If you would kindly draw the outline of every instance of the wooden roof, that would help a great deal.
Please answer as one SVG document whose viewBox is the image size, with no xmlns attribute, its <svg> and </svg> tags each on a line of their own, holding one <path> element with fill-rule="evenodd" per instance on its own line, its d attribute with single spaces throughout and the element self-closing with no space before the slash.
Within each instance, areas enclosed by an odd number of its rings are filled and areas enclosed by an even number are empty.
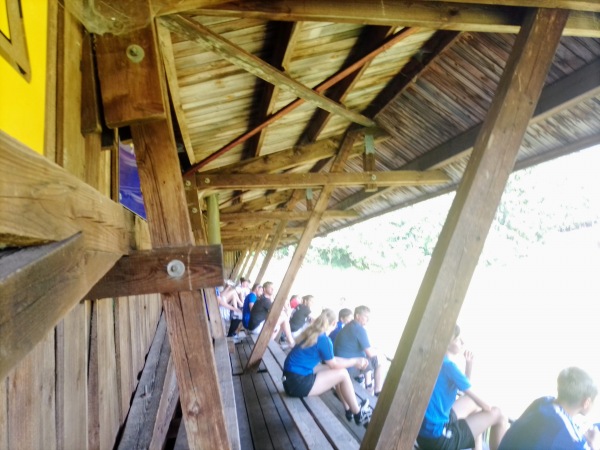
<svg viewBox="0 0 600 450">
<path fill-rule="evenodd" d="M 224 250 L 247 250 L 267 232 L 271 239 L 279 222 L 265 212 L 280 212 L 278 218 L 307 211 L 306 191 L 294 193 L 294 187 L 304 190 L 313 181 L 309 194 L 316 202 L 324 178 L 307 178 L 304 183 L 297 177 L 224 176 L 228 174 L 288 174 L 325 173 L 346 131 L 365 129 L 374 136 L 374 167 L 364 167 L 365 140 L 361 131 L 327 206 L 338 214 L 321 222 L 316 234 L 323 234 L 457 188 L 471 150 L 491 102 L 525 8 L 511 6 L 516 2 L 462 2 L 386 2 L 386 12 L 357 1 L 352 12 L 341 2 L 236 2 L 202 7 L 201 2 L 183 2 L 159 12 L 178 14 L 159 19 L 159 41 L 180 138 L 180 150 L 187 179 L 196 176 L 201 210 L 205 210 L 202 197 L 218 192 Z M 592 145 L 600 140 L 600 45 L 599 6 L 592 2 L 575 2 L 581 10 L 572 12 L 545 84 L 545 88 L 518 155 L 519 168 Z M 392 185 L 365 184 L 349 175 L 362 173 L 368 169 L 378 172 L 438 169 L 434 180 L 415 179 L 412 172 Z M 296 243 L 306 217 L 291 216 L 279 245 Z"/>
</svg>

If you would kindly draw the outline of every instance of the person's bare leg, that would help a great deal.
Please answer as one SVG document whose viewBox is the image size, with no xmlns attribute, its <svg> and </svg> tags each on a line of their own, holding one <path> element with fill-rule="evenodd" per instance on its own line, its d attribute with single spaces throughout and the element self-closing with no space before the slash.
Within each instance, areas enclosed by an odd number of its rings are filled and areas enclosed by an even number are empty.
<svg viewBox="0 0 600 450">
<path fill-rule="evenodd" d="M 507 420 L 499 408 L 494 407 L 489 411 L 482 411 L 474 413 L 466 417 L 465 419 L 474 436 L 477 437 L 483 434 L 487 429 L 491 427 L 490 440 L 490 450 L 497 450 L 501 440 L 508 428 L 508 422 Z"/>
<path fill-rule="evenodd" d="M 288 343 L 292 348 L 295 344 L 295 339 L 293 338 L 289 322 L 286 316 L 282 314 L 282 316 L 280 316 L 280 320 L 279 327 L 285 334 Z"/>
<path fill-rule="evenodd" d="M 352 410 L 352 413 L 357 414 L 360 410 L 348 372 L 344 369 L 331 369 L 327 370 L 317 370 L 315 383 L 308 395 L 311 396 L 319 395 L 335 386 L 339 386 L 339 395 L 340 393 L 342 403 L 348 405 L 348 409 Z"/>
</svg>

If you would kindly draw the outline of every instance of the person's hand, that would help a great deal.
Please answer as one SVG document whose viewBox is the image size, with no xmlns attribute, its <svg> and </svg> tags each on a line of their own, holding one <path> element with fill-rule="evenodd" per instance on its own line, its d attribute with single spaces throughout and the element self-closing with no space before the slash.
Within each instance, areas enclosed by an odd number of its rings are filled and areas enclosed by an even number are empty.
<svg viewBox="0 0 600 450">
<path fill-rule="evenodd" d="M 470 350 L 465 350 L 464 353 L 464 357 L 467 364 L 472 364 L 474 359 L 474 355 L 472 351 Z"/>
<path fill-rule="evenodd" d="M 593 450 L 600 450 L 600 432 L 596 426 L 592 426 L 585 434 L 585 437 L 588 444 L 591 448 Z"/>
<path fill-rule="evenodd" d="M 356 368 L 360 370 L 364 370 L 368 365 L 368 362 L 366 358 L 357 358 Z"/>
</svg>

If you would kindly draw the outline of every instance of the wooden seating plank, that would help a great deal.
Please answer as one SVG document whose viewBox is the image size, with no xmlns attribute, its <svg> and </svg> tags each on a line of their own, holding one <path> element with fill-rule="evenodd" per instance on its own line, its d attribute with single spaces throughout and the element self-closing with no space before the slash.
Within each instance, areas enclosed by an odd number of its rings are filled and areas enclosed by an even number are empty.
<svg viewBox="0 0 600 450">
<path fill-rule="evenodd" d="M 237 346 L 241 344 L 237 343 L 234 343 L 232 339 L 229 343 L 229 349 L 232 375 L 239 375 L 243 373 L 243 366 L 241 363 L 239 355 L 237 350 Z"/>
<path fill-rule="evenodd" d="M 281 420 L 281 423 L 287 434 L 293 448 L 299 450 L 306 450 L 307 448 L 295 424 L 294 420 L 290 415 L 284 404 L 278 391 L 270 375 L 267 373 L 262 375 L 272 395 L 273 402 Z"/>
<path fill-rule="evenodd" d="M 236 409 L 238 421 L 240 444 L 241 450 L 254 450 L 252 435 L 248 418 L 248 413 L 246 409 L 246 404 L 242 387 L 240 376 L 233 376 L 233 383 L 236 402 Z"/>
<path fill-rule="evenodd" d="M 291 443 L 287 434 L 281 422 L 281 420 L 273 401 L 272 395 L 267 384 L 265 383 L 264 376 L 269 377 L 269 373 L 257 373 L 252 375 L 252 380 L 253 380 L 257 396 L 262 409 L 264 418 L 266 423 L 269 434 L 273 443 L 276 443 L 277 447 L 284 448 L 291 448 Z M 278 396 L 277 390 L 274 395 Z"/>
<path fill-rule="evenodd" d="M 239 428 L 238 424 L 236 406 L 231 368 L 231 364 L 227 338 L 223 337 L 215 339 L 215 356 L 216 368 L 219 379 L 219 385 L 221 393 L 229 442 L 232 450 L 240 450 Z"/>
<path fill-rule="evenodd" d="M 240 376 L 244 397 L 247 408 L 249 423 L 253 441 L 255 448 L 263 450 L 273 449 L 274 448 L 270 438 L 262 411 L 254 386 L 251 374 L 245 374 Z"/>
</svg>

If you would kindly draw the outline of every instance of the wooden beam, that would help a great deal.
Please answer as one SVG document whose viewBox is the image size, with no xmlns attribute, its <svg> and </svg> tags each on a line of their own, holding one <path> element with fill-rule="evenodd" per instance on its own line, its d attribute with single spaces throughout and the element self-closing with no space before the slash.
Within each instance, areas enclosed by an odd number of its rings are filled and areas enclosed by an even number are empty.
<svg viewBox="0 0 600 450">
<path fill-rule="evenodd" d="M 197 173 L 196 178 L 201 177 L 206 174 L 219 173 L 244 173 L 248 174 L 257 173 L 271 173 L 290 169 L 302 165 L 311 164 L 323 159 L 329 158 L 334 155 L 339 145 L 339 140 L 331 138 L 315 142 L 307 145 L 295 147 L 266 155 L 248 159 L 212 170 Z"/>
<path fill-rule="evenodd" d="M 543 90 L 529 125 L 541 122 L 550 116 L 568 108 L 585 99 L 600 95 L 600 83 L 598 83 L 598 73 L 600 73 L 600 58 L 550 85 L 546 86 Z M 444 166 L 467 155 L 471 151 L 482 128 L 481 124 L 449 140 L 405 165 L 397 167 L 393 170 L 427 170 Z M 386 187 L 374 193 L 359 192 L 348 197 L 336 205 L 339 210 L 350 209 L 364 202 L 372 199 L 389 191 Z"/>
<path fill-rule="evenodd" d="M 345 118 L 351 122 L 355 122 L 364 126 L 371 127 L 376 125 L 374 121 L 364 116 L 352 111 L 320 94 L 293 79 L 284 73 L 274 68 L 259 58 L 248 52 L 195 21 L 179 15 L 161 18 L 161 23 L 172 31 L 182 35 L 191 40 L 200 43 L 207 48 L 223 57 L 223 58 L 262 79 L 276 85 L 281 89 L 292 93 L 319 107 Z"/>
<path fill-rule="evenodd" d="M 79 232 L 83 233 L 86 249 L 114 253 L 117 259 L 130 251 L 129 235 L 133 228 L 133 215 L 120 205 L 114 202 L 62 168 L 29 149 L 0 130 L 0 216 L 0 247 L 18 247 L 43 244 L 66 239 Z"/>
<path fill-rule="evenodd" d="M 383 0 L 375 5 L 369 0 L 354 0 L 349 8 L 347 3 L 336 0 L 306 0 L 299 2 L 292 0 L 258 0 L 250 2 L 230 2 L 199 6 L 202 15 L 214 15 L 220 17 L 234 17 L 255 18 L 264 20 L 309 21 L 355 23 L 368 25 L 397 26 L 475 32 L 504 33 L 518 34 L 525 8 L 502 5 L 503 1 L 496 4 L 462 4 L 451 2 L 429 0 L 421 2 L 390 0 Z M 570 36 L 600 37 L 597 9 L 588 7 L 588 11 L 573 11 L 562 34 Z M 162 9 L 161 14 L 173 13 L 179 7 L 173 5 L 172 9 Z M 545 4 L 543 0 L 536 0 L 541 4 Z"/>
<path fill-rule="evenodd" d="M 250 212 L 259 211 L 265 208 L 271 207 L 275 207 L 290 200 L 292 194 L 288 189 L 283 191 L 277 191 L 259 198 L 230 206 L 221 209 L 221 213 L 238 212 Z"/>
<path fill-rule="evenodd" d="M 513 168 L 521 142 L 541 91 L 569 13 L 562 10 L 534 10 L 527 17 L 515 43 L 483 127 L 442 231 L 398 347 L 373 416 L 361 445 L 361 449 L 407 449 L 413 446 L 448 343 L 450 339 L 467 290 L 508 178 Z"/>
<path fill-rule="evenodd" d="M 198 189 L 282 189 L 286 188 L 293 189 L 325 186 L 340 187 L 357 186 L 371 184 L 378 186 L 413 186 L 443 184 L 449 182 L 450 178 L 443 172 L 438 170 L 424 171 L 410 171 L 361 172 L 351 173 L 347 172 L 339 173 L 293 173 L 271 174 L 255 174 L 251 175 L 243 174 L 224 174 L 206 175 L 198 178 Z"/>
<path fill-rule="evenodd" d="M 86 296 L 87 299 L 95 299 L 166 292 L 190 291 L 222 285 L 223 281 L 222 256 L 222 249 L 220 245 L 205 246 L 167 247 L 144 251 L 135 251 L 121 258 L 114 266 L 92 289 Z M 184 271 L 181 275 L 178 271 L 180 266 Z"/>
<path fill-rule="evenodd" d="M 22 249 L 0 257 L 0 379 L 4 379 L 8 372 L 55 327 L 60 320 L 81 300 L 90 287 L 115 263 L 119 256 L 113 253 L 90 251 L 85 248 L 86 239 L 81 232 L 63 241 Z"/>
<path fill-rule="evenodd" d="M 223 10 L 231 13 L 236 10 L 241 14 L 245 12 L 258 11 L 268 12 L 265 5 L 256 1 L 238 2 L 234 3 L 226 0 L 152 0 L 151 4 L 154 12 L 159 16 L 200 9 Z M 439 1 L 427 0 L 428 3 L 451 4 L 449 3 L 484 5 L 496 5 L 505 6 L 568 9 L 578 11 L 600 12 L 600 4 L 595 0 L 449 0 Z M 410 15 L 408 2 L 387 0 L 381 3 L 381 9 L 393 6 L 397 7 L 391 11 L 394 13 L 401 7 L 405 7 Z M 281 15 L 280 8 L 275 9 L 272 13 Z M 340 9 L 339 5 L 336 10 Z M 278 19 L 285 20 L 285 18 Z"/>
<path fill-rule="evenodd" d="M 245 213 L 229 213 L 221 214 L 220 219 L 222 223 L 233 222 L 258 221 L 269 221 L 278 220 L 297 221 L 307 220 L 311 217 L 311 212 L 276 210 L 278 211 L 258 211 L 251 214 Z M 323 213 L 322 220 L 354 219 L 359 217 L 358 212 L 350 210 L 346 211 L 332 210 L 328 210 Z"/>
<path fill-rule="evenodd" d="M 117 128 L 141 121 L 164 119 L 166 115 L 163 103 L 159 59 L 152 27 L 145 27 L 119 36 L 105 34 L 96 36 L 96 56 L 98 63 L 98 71 L 104 108 L 104 116 L 107 126 L 111 128 Z M 144 2 L 138 2 L 139 7 L 143 8 Z"/>
</svg>

